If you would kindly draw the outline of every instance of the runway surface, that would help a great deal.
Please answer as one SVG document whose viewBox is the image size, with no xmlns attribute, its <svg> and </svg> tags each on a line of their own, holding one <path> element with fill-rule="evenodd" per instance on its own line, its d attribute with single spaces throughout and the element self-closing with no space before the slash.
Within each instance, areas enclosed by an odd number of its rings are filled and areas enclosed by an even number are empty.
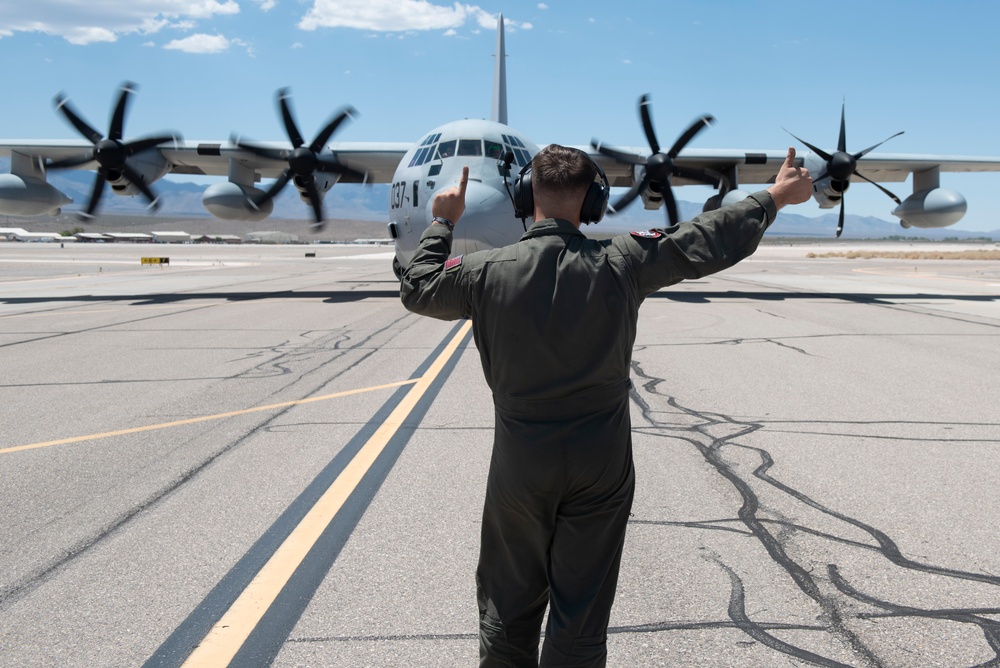
<svg viewBox="0 0 1000 668">
<path fill-rule="evenodd" d="M 411 315 L 400 306 L 388 249 L 359 247 L 265 247 L 0 244 L 0 666 L 475 666 L 478 652 L 474 578 L 479 523 L 492 437 L 492 406 L 466 322 L 442 322 Z M 637 488 L 609 641 L 609 666 L 1000 666 L 1000 262 L 812 259 L 805 253 L 831 247 L 768 246 L 729 272 L 659 292 L 644 303 L 633 361 L 633 414 Z M 168 266 L 140 265 L 143 256 L 169 256 Z"/>
</svg>

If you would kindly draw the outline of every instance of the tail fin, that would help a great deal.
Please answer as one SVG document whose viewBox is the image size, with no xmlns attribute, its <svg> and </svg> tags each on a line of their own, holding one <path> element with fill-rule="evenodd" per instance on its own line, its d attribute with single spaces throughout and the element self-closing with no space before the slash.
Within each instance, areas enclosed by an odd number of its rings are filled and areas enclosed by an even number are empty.
<svg viewBox="0 0 1000 668">
<path fill-rule="evenodd" d="M 507 125 L 507 103 L 506 80 L 504 28 L 503 14 L 499 14 L 497 32 L 497 44 L 495 58 L 492 111 L 491 120 Z"/>
</svg>

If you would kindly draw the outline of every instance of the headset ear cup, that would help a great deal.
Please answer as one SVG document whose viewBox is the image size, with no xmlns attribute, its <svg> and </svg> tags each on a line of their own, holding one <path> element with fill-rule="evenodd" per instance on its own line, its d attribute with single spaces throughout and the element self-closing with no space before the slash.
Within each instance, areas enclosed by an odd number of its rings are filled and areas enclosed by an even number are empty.
<svg viewBox="0 0 1000 668">
<path fill-rule="evenodd" d="M 513 186 L 514 212 L 516 217 L 523 220 L 534 215 L 534 207 L 530 165 L 530 161 L 521 171 Z"/>
<path fill-rule="evenodd" d="M 607 209 L 610 195 L 610 183 L 603 169 L 595 161 L 594 165 L 597 171 L 599 180 L 591 183 L 585 196 L 581 212 L 581 222 L 586 223 L 597 223 L 601 221 Z"/>
<path fill-rule="evenodd" d="M 597 223 L 602 219 L 606 210 L 609 197 L 609 190 L 599 183 L 593 181 L 590 185 L 583 201 L 580 218 L 583 223 Z"/>
</svg>

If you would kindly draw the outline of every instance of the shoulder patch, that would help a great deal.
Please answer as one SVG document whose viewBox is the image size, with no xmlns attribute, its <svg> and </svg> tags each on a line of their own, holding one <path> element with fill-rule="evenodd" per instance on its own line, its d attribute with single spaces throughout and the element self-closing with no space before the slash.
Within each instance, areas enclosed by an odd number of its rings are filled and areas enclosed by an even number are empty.
<svg viewBox="0 0 1000 668">
<path fill-rule="evenodd" d="M 638 231 L 632 231 L 630 234 L 635 237 L 645 239 L 657 239 L 663 236 L 663 233 L 653 230 L 640 230 Z"/>
<path fill-rule="evenodd" d="M 449 259 L 445 262 L 444 269 L 446 271 L 450 271 L 457 268 L 461 266 L 463 260 L 463 256 L 458 256 Z"/>
</svg>

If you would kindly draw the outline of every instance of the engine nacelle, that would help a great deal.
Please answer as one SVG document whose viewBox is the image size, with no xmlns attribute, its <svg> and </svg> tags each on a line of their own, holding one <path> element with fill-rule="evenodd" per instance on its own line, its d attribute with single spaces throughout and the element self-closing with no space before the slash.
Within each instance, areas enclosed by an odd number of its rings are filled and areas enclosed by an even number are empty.
<svg viewBox="0 0 1000 668">
<path fill-rule="evenodd" d="M 919 191 L 906 198 L 892 213 L 899 218 L 903 227 L 934 228 L 947 227 L 959 221 L 967 211 L 967 203 L 963 195 L 951 189 L 937 187 Z"/>
<path fill-rule="evenodd" d="M 23 216 L 58 215 L 61 207 L 71 203 L 72 199 L 45 181 L 22 177 L 12 174 L 0 174 L 0 213 L 7 215 Z"/>
<path fill-rule="evenodd" d="M 129 157 L 127 164 L 140 178 L 147 186 L 164 176 L 170 171 L 170 165 L 158 150 L 148 150 Z M 135 196 L 140 195 L 141 191 L 125 178 L 122 173 L 108 173 L 107 181 L 114 193 L 123 196 Z"/>
<path fill-rule="evenodd" d="M 258 222 L 268 217 L 273 211 L 273 200 L 268 201 L 259 206 L 255 206 L 252 202 L 261 199 L 265 193 L 259 189 L 230 182 L 211 184 L 204 192 L 202 196 L 203 206 L 214 216 L 221 219 L 254 222 Z"/>
<path fill-rule="evenodd" d="M 706 200 L 703 208 L 703 212 L 709 212 L 725 206 L 739 202 L 750 196 L 749 192 L 738 189 L 728 191 L 725 195 L 716 195 Z"/>
</svg>

